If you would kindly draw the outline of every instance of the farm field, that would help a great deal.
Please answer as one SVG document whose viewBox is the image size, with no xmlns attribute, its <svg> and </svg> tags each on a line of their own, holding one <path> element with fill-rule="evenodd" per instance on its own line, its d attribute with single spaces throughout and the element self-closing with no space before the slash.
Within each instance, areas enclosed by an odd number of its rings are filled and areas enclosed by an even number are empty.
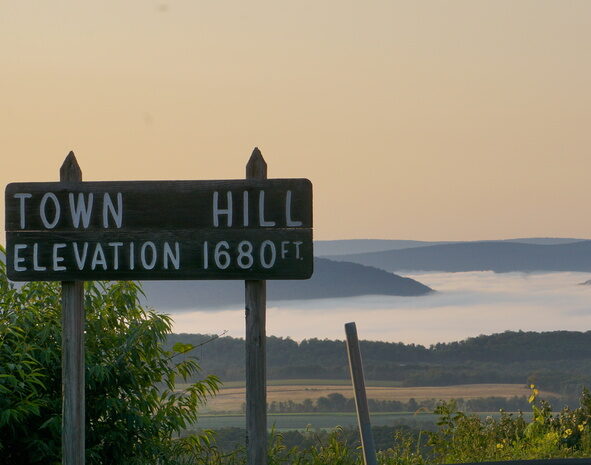
<svg viewBox="0 0 591 465">
<path fill-rule="evenodd" d="M 406 402 L 413 397 L 416 401 L 431 399 L 446 400 L 454 398 L 462 398 L 467 399 L 485 397 L 501 397 L 528 396 L 530 392 L 528 387 L 522 384 L 478 384 L 426 387 L 403 387 L 381 383 L 368 382 L 366 387 L 368 398 L 379 400 L 393 400 Z M 285 402 L 290 400 L 298 403 L 308 399 L 314 400 L 332 393 L 339 393 L 348 398 L 353 398 L 353 391 L 349 381 L 336 383 L 332 380 L 313 380 L 314 383 L 299 383 L 292 380 L 285 380 L 283 384 L 280 380 L 274 382 L 270 382 L 267 387 L 267 396 L 268 402 Z M 243 385 L 232 387 L 228 382 L 214 398 L 209 400 L 206 406 L 202 409 L 202 413 L 227 412 L 241 412 L 242 405 L 245 400 L 245 390 Z M 543 397 L 551 396 L 560 397 L 557 393 L 543 391 L 539 394 Z"/>
<path fill-rule="evenodd" d="M 267 381 L 267 386 L 299 386 L 306 385 L 319 386 L 330 385 L 349 386 L 351 385 L 351 381 L 347 379 L 272 379 Z M 381 380 L 377 381 L 366 381 L 366 386 L 386 386 L 388 387 L 401 386 L 401 382 L 397 381 Z M 224 388 L 236 388 L 245 386 L 245 381 L 229 381 L 224 383 Z"/>
<path fill-rule="evenodd" d="M 268 428 L 278 431 L 301 430 L 331 429 L 337 426 L 357 428 L 357 420 L 356 413 L 307 413 L 285 414 L 268 414 Z M 370 414 L 372 426 L 391 426 L 403 424 L 420 428 L 429 429 L 433 427 L 439 417 L 435 414 L 424 412 L 417 413 L 405 412 L 379 412 Z M 245 428 L 245 415 L 221 414 L 219 415 L 201 415 L 194 427 L 201 429 L 217 429 L 231 427 Z M 498 416 L 500 412 L 479 412 L 478 416 Z M 531 418 L 531 413 L 527 412 L 523 414 L 527 421 Z"/>
</svg>

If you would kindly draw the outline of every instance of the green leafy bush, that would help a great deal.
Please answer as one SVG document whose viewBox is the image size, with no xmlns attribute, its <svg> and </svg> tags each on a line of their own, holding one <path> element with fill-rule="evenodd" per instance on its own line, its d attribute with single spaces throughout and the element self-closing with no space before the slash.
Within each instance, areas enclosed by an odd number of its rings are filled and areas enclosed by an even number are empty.
<svg viewBox="0 0 591 465">
<path fill-rule="evenodd" d="M 88 464 L 115 465 L 200 463 L 190 458 L 207 456 L 214 449 L 207 434 L 179 438 L 180 432 L 196 421 L 199 407 L 219 389 L 220 381 L 214 376 L 209 376 L 180 390 L 176 388 L 176 380 L 184 382 L 200 370 L 194 359 L 184 357 L 180 362 L 175 356 L 192 350 L 193 346 L 178 344 L 171 350 L 165 350 L 162 345 L 171 330 L 171 318 L 140 306 L 139 297 L 141 291 L 138 285 L 131 282 L 89 282 L 85 284 L 86 410 L 86 455 Z M 59 283 L 29 283 L 16 287 L 7 280 L 4 263 L 0 262 L 0 454 L 3 463 L 14 465 L 39 463 L 46 464 L 60 464 L 61 454 L 61 296 Z"/>
<path fill-rule="evenodd" d="M 578 457 L 588 457 L 591 452 L 591 432 L 589 426 L 591 419 L 591 396 L 586 388 L 582 393 L 579 407 L 572 409 L 566 407 L 559 412 L 553 414 L 551 405 L 547 402 L 538 400 L 538 390 L 532 385 L 532 393 L 529 399 L 532 410 L 532 419 L 527 421 L 522 412 L 514 414 L 501 411 L 499 418 L 489 417 L 483 418 L 458 411 L 454 402 L 441 403 L 435 411 L 440 417 L 438 430 L 430 434 L 429 444 L 436 463 L 451 463 L 531 459 Z"/>
</svg>

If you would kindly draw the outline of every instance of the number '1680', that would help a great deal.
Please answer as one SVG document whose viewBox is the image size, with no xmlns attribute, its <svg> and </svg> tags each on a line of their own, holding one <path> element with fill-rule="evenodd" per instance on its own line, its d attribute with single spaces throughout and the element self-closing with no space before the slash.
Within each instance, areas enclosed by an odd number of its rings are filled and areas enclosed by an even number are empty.
<svg viewBox="0 0 591 465">
<path fill-rule="evenodd" d="M 249 269 L 256 265 L 260 265 L 265 269 L 269 269 L 273 267 L 278 259 L 288 259 L 303 260 L 300 247 L 303 242 L 299 241 L 280 241 L 277 246 L 272 240 L 265 240 L 260 243 L 260 246 L 255 247 L 251 241 L 244 240 L 238 243 L 236 247 L 232 247 L 228 241 L 220 241 L 216 243 L 210 243 L 206 240 L 203 244 L 203 268 L 206 269 L 213 267 L 223 270 L 234 264 L 241 269 Z"/>
</svg>

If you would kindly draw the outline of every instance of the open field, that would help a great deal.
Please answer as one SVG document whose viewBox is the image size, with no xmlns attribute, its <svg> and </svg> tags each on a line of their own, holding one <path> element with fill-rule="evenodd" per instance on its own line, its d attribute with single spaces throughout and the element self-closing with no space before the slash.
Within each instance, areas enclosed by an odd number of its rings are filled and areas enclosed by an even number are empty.
<svg viewBox="0 0 591 465">
<path fill-rule="evenodd" d="M 267 386 L 300 386 L 304 385 L 309 386 L 317 386 L 332 385 L 347 386 L 351 386 L 351 381 L 347 379 L 272 379 L 267 381 Z M 401 382 L 397 381 L 379 380 L 381 381 L 366 381 L 366 386 L 386 386 L 390 387 L 397 386 L 401 386 Z M 246 386 L 244 381 L 229 381 L 224 383 L 224 388 L 237 388 Z"/>
<path fill-rule="evenodd" d="M 368 398 L 379 400 L 393 400 L 407 402 L 411 397 L 416 400 L 464 398 L 465 399 L 496 396 L 500 397 L 527 396 L 531 392 L 524 384 L 479 384 L 427 387 L 406 387 L 379 385 L 368 382 L 367 391 Z M 324 385 L 320 379 L 313 384 L 295 383 L 291 380 L 286 380 L 285 384 L 275 383 L 269 383 L 267 390 L 268 402 L 283 402 L 291 400 L 295 402 L 301 402 L 306 399 L 316 400 L 320 397 L 325 397 L 331 393 L 338 393 L 350 398 L 354 395 L 351 385 L 341 383 L 337 384 L 330 380 L 326 380 Z M 217 396 L 209 401 L 202 411 L 206 413 L 211 412 L 240 412 L 242 404 L 245 400 L 245 390 L 243 386 L 235 387 L 230 387 L 226 385 Z M 558 394 L 542 390 L 541 396 L 546 397 L 550 396 L 559 397 Z"/>
<path fill-rule="evenodd" d="M 277 431 L 300 430 L 332 429 L 337 426 L 357 428 L 357 418 L 355 413 L 295 413 L 293 414 L 268 414 L 268 429 L 273 428 Z M 432 429 L 439 417 L 435 414 L 423 412 L 419 413 L 403 412 L 377 412 L 371 414 L 371 420 L 372 426 L 393 426 L 402 424 L 424 429 Z M 246 423 L 245 415 L 200 415 L 198 421 L 193 427 L 203 429 L 217 429 L 231 427 L 245 428 Z M 478 416 L 498 416 L 500 412 L 479 412 Z M 525 420 L 531 420 L 531 412 L 524 413 Z"/>
</svg>

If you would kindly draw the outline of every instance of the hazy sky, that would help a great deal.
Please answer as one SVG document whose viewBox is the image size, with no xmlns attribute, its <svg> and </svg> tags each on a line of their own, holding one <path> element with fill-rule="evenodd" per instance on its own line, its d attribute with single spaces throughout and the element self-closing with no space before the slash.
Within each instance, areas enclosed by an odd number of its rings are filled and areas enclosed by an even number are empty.
<svg viewBox="0 0 591 465">
<path fill-rule="evenodd" d="M 315 188 L 315 236 L 319 239 L 356 238 L 393 238 L 454 240 L 538 236 L 591 237 L 591 217 L 588 213 L 591 163 L 591 1 L 348 1 L 336 0 L 200 1 L 103 0 L 94 2 L 0 0 L 0 144 L 2 185 L 14 181 L 57 181 L 59 166 L 70 149 L 75 150 L 87 180 L 155 179 L 219 179 L 243 177 L 246 159 L 257 144 L 268 162 L 270 177 L 309 177 Z"/>
</svg>

